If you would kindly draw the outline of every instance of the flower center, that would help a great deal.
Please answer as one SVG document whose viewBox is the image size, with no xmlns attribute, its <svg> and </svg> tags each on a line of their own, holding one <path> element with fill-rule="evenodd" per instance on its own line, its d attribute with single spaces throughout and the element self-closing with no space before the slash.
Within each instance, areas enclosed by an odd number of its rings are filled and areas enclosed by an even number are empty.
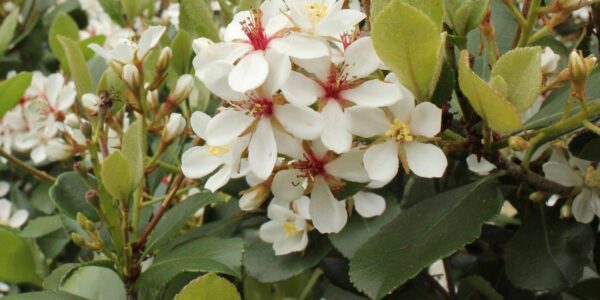
<svg viewBox="0 0 600 300">
<path fill-rule="evenodd" d="M 258 11 L 254 10 L 249 18 L 240 22 L 243 31 L 248 38 L 251 45 L 253 46 L 254 50 L 265 50 L 269 42 L 269 38 L 267 37 L 261 20 L 262 13 L 259 9 Z"/>
<path fill-rule="evenodd" d="M 600 187 L 600 169 L 597 169 L 592 166 L 589 166 L 586 171 L 585 178 L 585 184 L 586 186 L 591 188 Z"/>
<path fill-rule="evenodd" d="M 228 146 L 209 146 L 208 149 L 208 153 L 213 156 L 218 156 L 223 155 L 229 152 L 229 150 L 230 150 Z"/>
<path fill-rule="evenodd" d="M 320 22 L 322 18 L 326 16 L 327 14 L 327 5 L 325 1 L 314 1 L 311 3 L 307 3 L 306 2 L 305 7 L 307 11 L 309 19 L 310 20 L 312 24 L 316 24 Z"/>
<path fill-rule="evenodd" d="M 270 99 L 264 98 L 257 98 L 251 97 L 248 109 L 254 117 L 267 117 L 272 115 L 273 113 L 273 103 Z"/>
<path fill-rule="evenodd" d="M 340 69 L 334 66 L 332 66 L 331 70 L 326 82 L 322 82 L 321 85 L 325 92 L 324 99 L 331 99 L 342 100 L 340 97 L 340 92 L 350 87 L 346 73 L 344 70 L 344 66 Z"/>
<path fill-rule="evenodd" d="M 292 222 L 285 222 L 283 225 L 283 229 L 286 237 L 289 237 L 294 235 L 298 233 L 298 231 L 296 228 L 295 224 Z"/>
<path fill-rule="evenodd" d="M 411 134 L 411 132 L 409 126 L 400 120 L 398 119 L 394 119 L 393 123 L 391 124 L 389 129 L 385 132 L 385 135 L 389 137 L 394 139 L 399 142 L 410 142 L 414 140 L 414 138 Z"/>
<path fill-rule="evenodd" d="M 300 160 L 294 163 L 294 168 L 302 172 L 304 177 L 313 178 L 317 176 L 317 175 L 321 175 L 326 173 L 324 167 L 327 161 L 317 158 L 314 154 L 310 153 L 309 155 L 305 154 L 303 160 Z"/>
</svg>

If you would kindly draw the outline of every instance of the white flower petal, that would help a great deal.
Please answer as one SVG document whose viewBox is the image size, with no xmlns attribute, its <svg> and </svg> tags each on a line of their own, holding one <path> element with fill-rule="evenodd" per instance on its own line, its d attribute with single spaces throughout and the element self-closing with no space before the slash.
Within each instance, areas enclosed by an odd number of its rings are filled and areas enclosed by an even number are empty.
<svg viewBox="0 0 600 300">
<path fill-rule="evenodd" d="M 291 70 L 291 63 L 289 57 L 286 55 L 274 50 L 268 49 L 265 53 L 265 58 L 268 64 L 268 74 L 262 87 L 262 91 L 267 95 L 271 95 L 278 91 L 287 80 L 289 77 Z"/>
<path fill-rule="evenodd" d="M 284 105 L 275 105 L 274 110 L 274 114 L 277 119 L 284 129 L 293 135 L 301 139 L 310 140 L 320 137 L 323 130 L 324 123 L 321 115 L 310 108 L 303 106 L 298 106 L 291 104 L 286 104 Z"/>
<path fill-rule="evenodd" d="M 283 255 L 304 250 L 308 243 L 308 237 L 306 231 L 301 231 L 294 235 L 287 237 L 283 239 L 277 240 L 273 243 L 273 248 L 276 255 Z"/>
<path fill-rule="evenodd" d="M 317 82 L 296 71 L 291 71 L 287 80 L 281 87 L 282 92 L 286 99 L 288 101 L 293 104 L 305 106 L 311 105 L 320 97 L 324 96 L 324 90 Z"/>
<path fill-rule="evenodd" d="M 347 221 L 347 215 L 344 201 L 338 201 L 333 195 L 324 179 L 319 175 L 315 180 L 311 195 L 311 200 L 309 209 L 312 220 L 315 227 L 320 233 L 336 233 L 342 230 Z"/>
<path fill-rule="evenodd" d="M 381 215 L 385 211 L 386 205 L 385 199 L 381 196 L 377 194 L 369 192 L 364 192 L 360 191 L 353 196 L 354 200 L 354 206 L 356 210 L 361 216 L 365 218 L 369 218 Z"/>
<path fill-rule="evenodd" d="M 251 170 L 258 178 L 265 179 L 269 177 L 275 165 L 277 157 L 277 147 L 270 118 L 262 118 L 258 123 L 256 128 L 252 136 L 249 146 L 248 158 Z"/>
<path fill-rule="evenodd" d="M 346 152 L 350 149 L 352 142 L 352 134 L 348 131 L 347 118 L 341 106 L 334 100 L 329 100 L 321 112 L 324 122 L 324 128 L 321 139 L 325 147 L 337 153 L 342 153 Z"/>
<path fill-rule="evenodd" d="M 592 192 L 588 189 L 583 189 L 575 198 L 572 204 L 571 210 L 575 219 L 579 222 L 584 223 L 588 223 L 592 221 L 594 217 L 594 210 L 592 204 Z"/>
<path fill-rule="evenodd" d="M 11 213 L 12 205 L 7 199 L 0 199 L 0 224 L 7 224 Z"/>
<path fill-rule="evenodd" d="M 261 86 L 265 81 L 269 71 L 269 67 L 264 55 L 264 51 L 253 51 L 241 59 L 234 67 L 228 77 L 228 83 L 233 90 L 238 92 L 243 93 Z"/>
<path fill-rule="evenodd" d="M 303 196 L 293 202 L 293 206 L 295 211 L 303 218 L 306 220 L 310 220 L 311 219 L 309 210 L 310 204 L 310 200 L 307 196 Z"/>
<path fill-rule="evenodd" d="M 265 223 L 260 227 L 259 232 L 260 237 L 264 242 L 271 243 L 275 242 L 276 240 L 280 240 L 285 238 L 285 234 L 282 223 L 278 221 L 270 221 Z"/>
<path fill-rule="evenodd" d="M 329 15 L 316 26 L 316 33 L 321 36 L 337 37 L 341 34 L 348 31 L 352 30 L 352 28 L 367 16 L 363 13 L 355 10 L 349 9 L 343 9 Z"/>
<path fill-rule="evenodd" d="M 273 179 L 271 190 L 274 196 L 278 199 L 288 203 L 298 199 L 303 196 L 304 190 L 304 185 L 303 187 L 304 178 L 301 177 L 301 172 L 295 169 L 291 169 L 289 170 L 284 170 L 277 172 Z"/>
<path fill-rule="evenodd" d="M 54 108 L 57 106 L 57 99 L 60 92 L 64 84 L 64 80 L 63 76 L 57 73 L 54 73 L 48 77 L 45 86 L 45 90 L 46 98 L 50 105 Z"/>
<path fill-rule="evenodd" d="M 209 121 L 210 122 L 211 118 L 209 115 L 204 112 L 200 111 L 195 111 L 191 116 L 190 120 L 191 126 L 192 129 L 197 136 L 205 140 L 207 136 L 206 132 Z"/>
<path fill-rule="evenodd" d="M 225 185 L 230 180 L 232 171 L 230 166 L 225 165 L 222 167 L 206 181 L 204 187 L 214 193 L 216 191 Z"/>
<path fill-rule="evenodd" d="M 371 37 L 363 37 L 353 42 L 346 50 L 344 54 L 345 63 L 348 65 L 346 71 L 348 78 L 353 79 L 351 80 L 365 77 L 377 70 L 381 62 L 376 53 L 372 43 Z"/>
<path fill-rule="evenodd" d="M 28 210 L 20 209 L 15 212 L 10 219 L 8 223 L 8 226 L 15 228 L 20 228 L 27 220 L 29 216 Z"/>
<path fill-rule="evenodd" d="M 308 59 L 296 59 L 298 58 L 292 59 L 294 63 L 303 69 L 312 74 L 319 80 L 324 83 L 327 79 L 330 73 L 332 66 L 330 58 L 331 57 L 325 56 L 320 58 Z"/>
<path fill-rule="evenodd" d="M 466 162 L 469 169 L 471 171 L 479 175 L 484 176 L 489 174 L 489 173 L 497 168 L 494 164 L 491 163 L 483 157 L 478 158 L 476 154 L 472 154 L 467 157 Z"/>
<path fill-rule="evenodd" d="M 3 197 L 8 194 L 8 193 L 10 189 L 10 184 L 8 182 L 4 181 L 0 181 L 0 197 Z"/>
<path fill-rule="evenodd" d="M 195 179 L 203 177 L 211 173 L 224 163 L 224 158 L 220 155 L 210 155 L 209 146 L 197 146 L 189 149 L 183 153 L 181 167 L 182 171 L 186 177 Z"/>
<path fill-rule="evenodd" d="M 400 100 L 401 94 L 396 85 L 375 79 L 365 82 L 354 88 L 342 91 L 339 95 L 343 98 L 351 101 L 361 106 L 374 107 L 389 106 Z"/>
<path fill-rule="evenodd" d="M 30 156 L 34 164 L 39 164 L 47 160 L 47 150 L 45 145 L 38 145 L 31 151 Z"/>
<path fill-rule="evenodd" d="M 254 120 L 253 118 L 247 115 L 242 111 L 227 109 L 220 112 L 209 121 L 206 131 L 207 139 L 208 144 L 214 146 L 223 146 L 228 144 L 242 133 L 251 125 Z"/>
<path fill-rule="evenodd" d="M 281 38 L 273 40 L 269 43 L 269 47 L 295 58 L 304 59 L 310 59 L 322 57 L 329 55 L 329 50 L 324 42 L 295 33 L 292 33 Z"/>
<path fill-rule="evenodd" d="M 304 151 L 302 147 L 302 142 L 300 139 L 296 138 L 290 134 L 282 131 L 278 129 L 274 129 L 274 134 L 276 141 L 279 154 L 287 156 L 296 159 L 302 158 Z"/>
<path fill-rule="evenodd" d="M 382 109 L 369 107 L 353 106 L 345 110 L 348 119 L 349 131 L 353 134 L 361 137 L 368 138 L 378 135 L 384 134 L 388 129 L 390 125 Z"/>
<path fill-rule="evenodd" d="M 156 46 L 160 40 L 166 29 L 166 27 L 162 26 L 151 26 L 143 32 L 138 43 L 137 58 L 141 62 L 148 52 L 150 50 Z"/>
<path fill-rule="evenodd" d="M 364 151 L 354 149 L 350 151 L 343 154 L 332 161 L 328 163 L 324 167 L 325 171 L 329 174 L 349 181 L 356 182 L 369 182 L 369 177 L 363 165 L 363 161 Z"/>
<path fill-rule="evenodd" d="M 246 98 L 244 94 L 233 90 L 228 83 L 229 76 L 234 67 L 230 64 L 222 61 L 217 61 L 204 68 L 202 72 L 196 72 L 196 75 L 209 90 L 210 91 L 217 96 L 225 100 L 240 100 Z"/>
<path fill-rule="evenodd" d="M 416 106 L 412 113 L 410 123 L 408 124 L 412 134 L 419 135 L 431 138 L 438 134 L 441 130 L 442 112 L 439 108 L 430 102 L 423 102 Z"/>
<path fill-rule="evenodd" d="M 56 106 L 55 108 L 60 111 L 65 111 L 71 107 L 74 103 L 76 98 L 77 91 L 76 93 L 75 87 L 71 84 L 68 84 L 63 87 L 58 96 Z"/>
<path fill-rule="evenodd" d="M 366 152 L 363 159 L 365 168 L 371 180 L 382 182 L 389 182 L 395 177 L 399 169 L 398 146 L 396 142 L 392 140 L 389 140 L 383 143 L 372 145 Z"/>
<path fill-rule="evenodd" d="M 568 187 L 581 186 L 583 185 L 583 181 L 580 175 L 573 170 L 569 165 L 553 161 L 549 161 L 543 165 L 543 170 L 546 178 L 550 180 Z"/>
<path fill-rule="evenodd" d="M 407 163 L 410 170 L 418 176 L 426 178 L 434 178 L 442 177 L 448 164 L 447 159 L 443 151 L 438 147 L 434 145 L 417 142 L 409 142 L 402 145 L 406 154 Z"/>
</svg>

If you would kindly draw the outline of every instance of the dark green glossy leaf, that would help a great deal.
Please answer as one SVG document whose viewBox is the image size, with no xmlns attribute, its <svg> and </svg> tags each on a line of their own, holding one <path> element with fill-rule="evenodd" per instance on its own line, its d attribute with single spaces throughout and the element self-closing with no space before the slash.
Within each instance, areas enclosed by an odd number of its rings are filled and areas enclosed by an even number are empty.
<svg viewBox="0 0 600 300">
<path fill-rule="evenodd" d="M 90 220 L 97 222 L 99 219 L 96 209 L 87 202 L 85 196 L 88 189 L 80 175 L 75 172 L 66 172 L 58 176 L 56 183 L 49 189 L 50 197 L 60 212 L 64 215 L 74 220 L 75 220 L 78 212 L 81 212 Z M 89 180 L 93 180 L 90 176 Z"/>
<path fill-rule="evenodd" d="M 600 138 L 597 134 L 590 131 L 586 131 L 572 138 L 568 146 L 570 153 L 574 156 L 584 160 L 595 161 L 600 161 Z"/>
</svg>

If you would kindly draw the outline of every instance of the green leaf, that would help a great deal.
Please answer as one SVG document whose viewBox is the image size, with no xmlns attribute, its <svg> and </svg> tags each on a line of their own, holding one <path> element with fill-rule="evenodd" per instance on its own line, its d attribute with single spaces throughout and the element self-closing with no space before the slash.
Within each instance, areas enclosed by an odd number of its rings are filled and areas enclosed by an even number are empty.
<svg viewBox="0 0 600 300">
<path fill-rule="evenodd" d="M 600 278 L 591 278 L 580 281 L 572 288 L 565 292 L 569 294 L 585 300 L 597 300 L 600 293 Z"/>
<path fill-rule="evenodd" d="M 461 280 L 459 286 L 457 295 L 458 299 L 481 299 L 498 300 L 502 300 L 505 298 L 498 293 L 490 283 L 482 277 L 478 275 L 471 275 Z"/>
<path fill-rule="evenodd" d="M 574 156 L 584 160 L 594 161 L 596 162 L 600 161 L 600 138 L 597 134 L 590 131 L 585 131 L 572 138 L 568 145 L 569 152 Z"/>
<path fill-rule="evenodd" d="M 472 241 L 480 235 L 482 224 L 493 217 L 499 212 L 503 202 L 503 197 L 496 185 L 491 183 L 490 177 L 443 193 L 418 203 L 401 213 L 393 220 L 386 225 L 362 247 L 355 253 L 350 262 L 350 278 L 357 288 L 373 298 L 381 298 L 417 274 L 423 269 L 438 259 L 448 256 L 458 248 Z"/>
<path fill-rule="evenodd" d="M 468 32 L 478 27 L 482 21 L 489 5 L 490 0 L 465 0 L 462 4 L 455 12 L 453 15 L 453 29 L 461 36 L 466 36 Z"/>
<path fill-rule="evenodd" d="M 524 111 L 531 107 L 536 100 L 542 86 L 541 56 L 541 48 L 537 47 L 528 47 L 526 48 L 520 48 L 512 50 L 506 53 L 497 61 L 492 70 L 491 76 L 501 76 L 507 84 L 507 100 L 511 102 L 519 111 Z"/>
<path fill-rule="evenodd" d="M 187 73 L 189 70 L 190 60 L 192 53 L 192 39 L 187 31 L 182 30 L 177 33 L 172 42 L 171 47 L 173 50 L 172 60 L 171 65 L 177 74 L 181 75 Z"/>
<path fill-rule="evenodd" d="M 82 52 L 86 61 L 93 57 L 95 53 L 92 49 L 88 47 L 91 44 L 95 43 L 101 45 L 103 45 L 106 40 L 106 36 L 102 35 L 95 35 L 81 41 L 79 41 L 79 45 Z"/>
<path fill-rule="evenodd" d="M 8 79 L 4 81 L 0 82 L 0 118 L 7 112 L 16 106 L 30 84 L 32 79 L 32 73 L 28 72 L 22 72 L 15 76 Z"/>
<path fill-rule="evenodd" d="M 87 218 L 95 222 L 99 221 L 98 213 L 95 208 L 88 203 L 85 196 L 88 189 L 84 181 L 78 173 L 72 171 L 70 172 L 65 172 L 58 176 L 54 185 L 50 188 L 49 193 L 51 199 L 60 212 L 71 219 L 75 220 L 78 212 L 82 212 Z M 87 178 L 94 183 L 96 182 L 92 177 Z"/>
<path fill-rule="evenodd" d="M 59 37 L 65 37 L 75 41 L 79 41 L 79 29 L 76 22 L 67 14 L 61 11 L 57 14 L 52 23 L 49 30 L 48 36 L 48 40 L 50 48 L 54 56 L 59 60 L 62 67 L 65 71 L 69 72 L 69 63 L 67 59 L 67 54 L 59 40 Z"/>
<path fill-rule="evenodd" d="M 81 265 L 74 263 L 67 263 L 59 266 L 50 273 L 44 280 L 43 285 L 44 289 L 54 291 L 58 291 L 63 281 L 67 276 L 69 274 L 78 267 Z"/>
<path fill-rule="evenodd" d="M 410 5 L 416 8 L 429 17 L 429 19 L 435 23 L 439 32 L 441 29 L 443 17 L 443 5 L 441 0 L 400 0 L 405 3 Z"/>
<path fill-rule="evenodd" d="M 63 228 L 63 225 L 60 216 L 54 215 L 56 216 L 43 216 L 29 221 L 26 227 L 20 232 L 19 236 L 26 238 L 38 238 Z"/>
<path fill-rule="evenodd" d="M 33 253 L 34 253 L 30 243 L 16 234 L 9 229 L 0 226 L 0 256 L 0 281 L 3 281 L 13 283 L 29 283 L 40 286 L 42 281 L 36 272 L 36 261 Z"/>
<path fill-rule="evenodd" d="M 446 61 L 444 61 L 441 73 L 433 94 L 430 101 L 440 107 L 442 104 L 450 101 L 452 97 L 456 83 L 456 74 L 452 66 Z"/>
<path fill-rule="evenodd" d="M 143 130 L 143 125 L 141 120 L 138 120 L 129 126 L 123 137 L 122 146 L 122 154 L 129 162 L 131 174 L 131 183 L 134 188 L 139 187 L 142 183 L 144 172 L 144 158 L 146 155 L 146 148 L 145 133 Z"/>
<path fill-rule="evenodd" d="M 175 296 L 174 300 L 236 300 L 241 298 L 236 288 L 232 283 L 225 279 L 220 277 L 213 273 L 210 273 L 197 278 L 188 284 Z"/>
<path fill-rule="evenodd" d="M 190 217 L 191 217 L 200 209 L 210 204 L 216 203 L 223 200 L 218 194 L 200 193 L 191 196 L 165 213 L 164 217 L 157 224 L 150 237 L 146 250 L 148 254 L 170 240 L 173 239 Z"/>
<path fill-rule="evenodd" d="M 370 16 L 371 20 L 374 20 L 380 11 L 386 7 L 390 2 L 390 0 L 372 0 L 370 6 Z"/>
<path fill-rule="evenodd" d="M 93 92 L 93 84 L 90 73 L 87 66 L 86 61 L 77 41 L 74 40 L 67 37 L 59 36 L 58 39 L 66 56 L 71 76 L 73 78 L 79 96 L 84 95 L 82 94 Z"/>
<path fill-rule="evenodd" d="M 60 290 L 89 299 L 100 299 L 123 300 L 127 299 L 125 287 L 118 274 L 107 268 L 95 266 L 84 266 L 73 271 L 69 277 L 65 279 L 60 288 Z"/>
<path fill-rule="evenodd" d="M 261 282 L 266 283 L 271 283 L 287 279 L 299 274 L 310 268 L 314 267 L 330 250 L 330 244 L 325 236 L 320 236 L 313 239 L 303 254 L 296 253 L 280 256 L 275 255 L 271 244 L 266 243 L 261 240 L 256 240 L 247 246 L 244 253 L 244 266 L 249 273 L 255 278 Z"/>
<path fill-rule="evenodd" d="M 343 186 L 340 190 L 336 190 L 333 194 L 336 199 L 343 200 L 351 197 L 362 190 L 368 184 L 366 183 L 361 183 L 348 181 L 344 181 L 344 185 Z"/>
<path fill-rule="evenodd" d="M 208 38 L 215 42 L 219 41 L 219 37 L 216 25 L 215 24 L 212 19 L 212 12 L 206 1 L 200 0 L 180 0 L 180 13 L 179 18 L 180 28 L 188 32 L 193 38 L 202 37 Z"/>
<path fill-rule="evenodd" d="M 394 218 L 399 212 L 397 201 L 391 194 L 386 197 L 386 210 L 382 215 L 367 219 L 354 212 L 347 224 L 342 231 L 336 234 L 330 234 L 329 238 L 333 245 L 347 258 L 351 258 L 358 249 L 367 242 L 367 240 L 376 234 L 379 230 L 382 227 Z"/>
<path fill-rule="evenodd" d="M 243 242 L 240 238 L 229 239 L 204 238 L 195 240 L 177 247 L 161 256 L 156 258 L 153 264 L 142 274 L 137 283 L 139 292 L 139 299 L 155 299 L 159 297 L 167 283 L 173 279 L 177 275 L 184 272 L 217 272 L 237 277 L 241 277 L 241 266 Z"/>
<path fill-rule="evenodd" d="M 428 100 L 433 92 L 441 71 L 445 34 L 440 34 L 440 30 L 432 20 L 416 8 L 399 0 L 394 0 L 381 11 L 373 22 L 372 38 L 375 49 L 382 61 L 395 72 L 400 82 L 410 90 L 418 100 Z"/>
<path fill-rule="evenodd" d="M 98 0 L 98 1 L 104 10 L 111 18 L 114 21 L 118 24 L 122 26 L 123 25 L 123 21 L 122 16 L 123 14 L 121 6 L 119 1 L 115 0 Z"/>
<path fill-rule="evenodd" d="M 122 9 L 126 16 L 127 16 L 128 20 L 132 22 L 139 14 L 141 9 L 142 9 L 142 1 L 140 0 L 123 0 L 119 1 L 121 2 Z"/>
<path fill-rule="evenodd" d="M 127 158 L 119 151 L 115 151 L 104 160 L 102 164 L 102 182 L 108 193 L 115 198 L 123 201 L 127 200 L 134 187 L 132 183 L 131 167 Z"/>
<path fill-rule="evenodd" d="M 463 49 L 459 63 L 459 84 L 465 96 L 466 96 L 474 110 L 487 122 L 490 128 L 501 133 L 510 133 L 521 128 L 521 119 L 516 107 L 507 100 L 487 83 L 476 75 L 469 67 L 468 52 Z"/>
<path fill-rule="evenodd" d="M 248 10 L 257 9 L 260 7 L 261 1 L 257 0 L 240 0 L 237 9 L 238 13 L 240 11 Z"/>
<path fill-rule="evenodd" d="M 586 256 L 592 249 L 594 244 L 593 233 L 588 225 L 578 223 L 573 220 L 566 220 L 560 219 L 557 212 L 545 211 L 540 207 L 541 211 L 534 214 L 524 221 L 522 228 L 518 230 L 506 246 L 505 250 L 506 272 L 508 278 L 516 287 L 531 290 L 541 290 L 562 288 L 574 285 L 581 277 L 588 260 Z"/>
<path fill-rule="evenodd" d="M 52 184 L 47 182 L 40 182 L 35 188 L 32 193 L 30 200 L 33 207 L 38 210 L 46 214 L 51 214 L 55 209 L 54 205 L 51 200 L 49 196 L 49 190 Z"/>
<path fill-rule="evenodd" d="M 3 300 L 38 300 L 42 299 L 47 300 L 89 300 L 69 293 L 64 292 L 48 291 L 42 291 L 40 292 L 32 292 L 20 294 L 10 295 L 4 297 Z"/>
<path fill-rule="evenodd" d="M 503 0 L 491 0 L 490 8 L 492 13 L 491 19 L 496 31 L 495 30 L 496 43 L 500 53 L 504 53 L 514 48 L 513 43 L 516 30 L 519 25 L 510 11 L 502 1 Z M 468 35 L 468 48 L 471 53 L 479 53 L 479 48 L 482 43 L 480 30 L 477 27 L 477 29 L 470 31 Z M 481 55 L 486 58 L 488 57 L 487 50 L 484 50 Z M 486 64 L 484 67 L 489 69 Z"/>
<path fill-rule="evenodd" d="M 18 22 L 18 17 L 20 12 L 18 8 L 16 8 L 5 18 L 0 26 L 0 57 L 4 56 L 4 53 L 10 44 L 14 35 Z"/>
</svg>

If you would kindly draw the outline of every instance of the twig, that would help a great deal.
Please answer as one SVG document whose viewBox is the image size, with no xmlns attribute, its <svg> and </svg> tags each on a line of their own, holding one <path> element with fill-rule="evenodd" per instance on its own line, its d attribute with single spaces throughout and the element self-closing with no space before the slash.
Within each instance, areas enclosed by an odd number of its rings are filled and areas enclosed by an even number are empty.
<svg viewBox="0 0 600 300">
<path fill-rule="evenodd" d="M 566 196 L 570 195 L 573 190 L 573 187 L 567 187 L 555 182 L 551 181 L 540 175 L 534 172 L 524 170 L 522 167 L 511 160 L 502 156 L 499 156 L 499 162 L 498 166 L 507 171 L 509 176 L 517 180 L 525 182 L 537 190 L 559 195 Z"/>
<path fill-rule="evenodd" d="M 4 150 L 5 149 L 0 148 L 0 155 L 18 167 L 32 174 L 39 179 L 53 184 L 56 180 L 56 178 L 26 163 L 9 153 Z"/>
</svg>

